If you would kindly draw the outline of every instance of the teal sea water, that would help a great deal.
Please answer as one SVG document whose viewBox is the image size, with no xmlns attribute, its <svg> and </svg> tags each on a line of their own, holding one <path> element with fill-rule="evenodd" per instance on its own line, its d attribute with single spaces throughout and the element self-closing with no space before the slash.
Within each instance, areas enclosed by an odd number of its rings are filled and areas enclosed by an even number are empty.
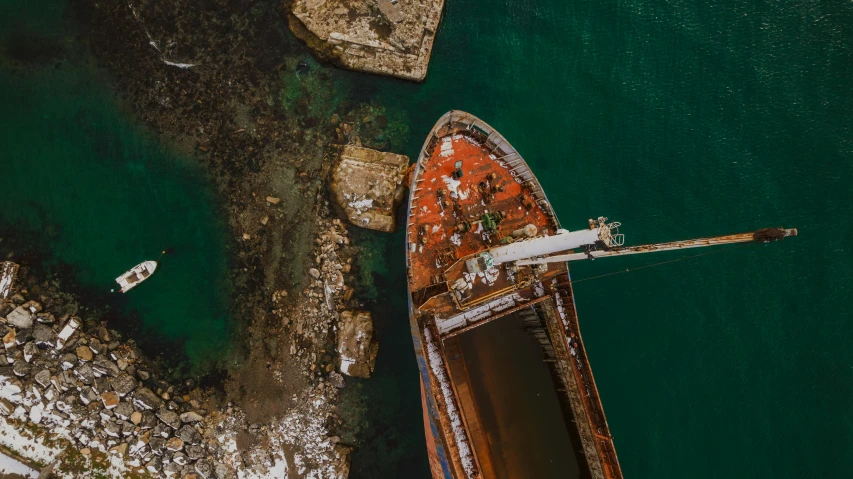
<svg viewBox="0 0 853 479">
<path fill-rule="evenodd" d="M 565 228 L 584 228 L 586 218 L 603 215 L 622 222 L 629 245 L 745 231 L 767 226 L 799 227 L 800 236 L 777 244 L 753 246 L 575 284 L 581 327 L 625 477 L 744 477 L 809 478 L 848 477 L 853 466 L 853 354 L 850 343 L 853 278 L 853 256 L 849 245 L 853 224 L 848 204 L 853 195 L 853 5 L 829 2 L 634 1 L 602 2 L 448 1 L 427 79 L 422 86 L 380 79 L 379 102 L 407 109 L 411 122 L 407 154 L 416 156 L 433 122 L 448 109 L 468 110 L 493 125 L 520 151 L 542 182 Z M 686 256 L 688 252 L 604 260 L 572 266 L 576 280 Z M 405 294 L 403 272 L 394 264 L 391 299 Z M 402 255 L 402 236 L 389 241 L 387 257 Z M 385 338 L 380 362 L 395 338 Z"/>
<path fill-rule="evenodd" d="M 148 353 L 166 355 L 181 375 L 206 370 L 229 348 L 228 294 L 224 225 L 211 185 L 198 169 L 168 146 L 158 143 L 152 134 L 130 120 L 110 92 L 110 84 L 91 67 L 89 58 L 74 46 L 74 31 L 61 1 L 42 6 L 21 2 L 0 7 L 4 62 L 0 77 L 0 236 L 7 239 L 0 246 L 4 254 L 37 251 L 42 264 L 33 265 L 44 273 L 68 271 L 87 296 L 98 299 L 92 306 L 111 308 L 109 327 L 131 332 Z M 154 276 L 125 296 L 120 294 L 114 279 L 143 260 L 157 260 L 167 247 L 171 252 L 163 257 Z M 14 67 L 13 58 L 26 60 L 22 67 Z M 57 55 L 64 60 L 55 63 L 44 59 Z"/>
<path fill-rule="evenodd" d="M 853 467 L 853 350 L 849 346 L 853 275 L 851 196 L 853 175 L 853 5 L 836 2 L 631 1 L 603 2 L 454 0 L 447 3 L 426 82 L 420 85 L 367 75 L 343 75 L 350 97 L 387 107 L 390 118 L 407 118 L 409 134 L 404 153 L 415 157 L 435 120 L 448 109 L 469 110 L 497 128 L 525 157 L 545 187 L 565 228 L 583 228 L 588 217 L 602 215 L 621 222 L 629 244 L 738 232 L 769 226 L 798 227 L 801 236 L 778 244 L 740 247 L 726 252 L 586 281 L 600 275 L 677 258 L 679 253 L 599 261 L 572 266 L 582 330 L 625 477 L 760 477 L 805 478 L 848 477 Z M 39 63 L 25 71 L 0 68 L 0 224 L 21 226 L 51 247 L 46 265 L 70 264 L 80 284 L 93 289 L 111 287 L 115 275 L 173 245 L 162 266 L 171 272 L 153 278 L 116 305 L 136 313 L 147 333 L 177 339 L 196 365 L 226 348 L 228 284 L 221 280 L 227 252 L 216 199 L 206 179 L 168 146 L 160 144 L 116 106 L 105 83 L 85 62 L 72 59 L 60 66 Z M 428 477 L 417 374 L 408 331 L 402 232 L 387 236 L 359 231 L 354 240 L 363 246 L 361 291 L 375 315 L 381 345 L 374 379 L 353 382 L 345 401 L 364 417 L 354 430 L 359 447 L 353 457 L 353 477 Z M 38 53 L 75 42 L 59 8 L 24 2 L 0 3 L 0 31 L 6 57 L 17 51 Z M 32 44 L 21 30 L 50 39 L 29 50 L 8 47 Z"/>
</svg>

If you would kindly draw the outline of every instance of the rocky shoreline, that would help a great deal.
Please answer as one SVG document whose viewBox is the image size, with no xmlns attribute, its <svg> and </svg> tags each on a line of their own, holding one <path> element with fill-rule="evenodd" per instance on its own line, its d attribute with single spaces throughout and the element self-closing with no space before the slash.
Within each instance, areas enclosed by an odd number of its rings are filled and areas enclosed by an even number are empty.
<svg viewBox="0 0 853 479">
<path fill-rule="evenodd" d="M 118 333 L 95 320 L 78 304 L 76 298 L 60 291 L 57 281 L 39 281 L 22 266 L 5 291 L 6 298 L 0 298 L 0 331 L 4 346 L 0 365 L 0 414 L 3 425 L 0 444 L 20 458 L 43 467 L 51 466 L 56 477 L 76 477 L 81 470 L 99 470 L 113 477 L 161 477 L 240 478 L 292 477 L 348 477 L 350 451 L 331 430 L 341 422 L 334 409 L 340 387 L 344 387 L 344 377 L 337 372 L 342 356 L 322 348 L 335 338 L 339 315 L 354 317 L 353 311 L 342 309 L 351 298 L 353 289 L 345 284 L 344 274 L 350 272 L 354 250 L 349 246 L 348 231 L 339 219 L 329 217 L 328 205 L 324 205 L 316 224 L 323 234 L 317 237 L 314 250 L 315 266 L 308 271 L 313 280 L 295 298 L 296 308 L 276 308 L 273 313 L 281 319 L 283 332 L 266 331 L 291 344 L 285 360 L 267 362 L 265 392 L 284 393 L 294 376 L 303 375 L 302 387 L 288 398 L 290 406 L 284 413 L 262 417 L 264 395 L 247 403 L 248 411 L 232 401 L 221 405 L 210 391 L 189 387 L 192 382 L 176 387 L 159 379 L 155 366 L 146 360 L 133 341 L 122 341 Z M 359 357 L 353 370 L 372 370 L 375 348 L 365 357 Z M 272 301 L 280 305 L 289 295 L 286 290 L 275 291 Z M 363 328 L 348 328 L 348 340 L 365 335 Z"/>
<path fill-rule="evenodd" d="M 346 381 L 340 370 L 364 377 L 372 371 L 377 346 L 351 287 L 358 248 L 351 245 L 346 225 L 329 207 L 326 182 L 332 162 L 329 145 L 387 146 L 406 134 L 405 127 L 390 124 L 382 108 L 364 104 L 330 104 L 336 82 L 329 70 L 316 64 L 299 41 L 290 36 L 284 16 L 275 3 L 138 2 L 131 5 L 75 0 L 70 5 L 75 18 L 83 23 L 80 37 L 115 87 L 122 108 L 157 134 L 164 143 L 196 161 L 215 183 L 231 233 L 229 260 L 232 313 L 238 333 L 235 352 L 225 360 L 227 376 L 216 390 L 167 382 L 131 339 L 124 341 L 93 309 L 99 307 L 61 291 L 76 290 L 64 276 L 60 281 L 38 279 L 23 264 L 16 289 L 0 315 L 3 335 L 13 334 L 2 375 L 7 395 L 0 444 L 24 459 L 44 467 L 57 460 L 56 477 L 77 477 L 78 468 L 95 469 L 111 477 L 347 477 L 350 447 L 342 444 L 337 431 L 347 427 L 336 405 Z M 61 350 L 32 336 L 37 326 L 40 337 L 54 337 L 76 316 L 82 324 Z M 31 328 L 8 323 L 8 316 L 31 300 L 38 303 Z M 46 313 L 52 314 L 53 322 L 39 320 Z"/>
</svg>

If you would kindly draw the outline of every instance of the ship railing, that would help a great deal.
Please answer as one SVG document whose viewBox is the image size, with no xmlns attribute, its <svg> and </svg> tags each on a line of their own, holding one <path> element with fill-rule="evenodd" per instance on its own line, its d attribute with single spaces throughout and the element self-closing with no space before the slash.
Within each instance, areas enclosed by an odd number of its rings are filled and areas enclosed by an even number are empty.
<svg viewBox="0 0 853 479">
<path fill-rule="evenodd" d="M 598 440 L 596 442 L 603 465 L 611 472 L 607 477 L 622 478 L 622 473 L 602 405 L 589 364 L 578 325 L 577 312 L 575 307 L 570 279 L 567 274 L 557 279 L 556 283 L 551 287 L 559 293 L 559 301 L 568 320 L 564 325 L 564 332 L 574 350 L 575 369 L 580 380 L 585 397 L 584 402 L 588 411 L 592 424 L 590 424 Z"/>
<path fill-rule="evenodd" d="M 460 111 L 450 111 L 438 120 L 429 137 L 419 159 L 426 160 L 434 149 L 441 137 L 451 134 L 462 133 L 477 141 L 497 159 L 507 158 L 514 155 L 511 166 L 515 170 L 511 174 L 519 179 L 530 191 L 536 201 L 552 222 L 555 228 L 559 229 L 560 225 L 552 206 L 538 180 L 532 171 L 515 148 L 495 129 L 488 124 L 471 114 Z"/>
</svg>

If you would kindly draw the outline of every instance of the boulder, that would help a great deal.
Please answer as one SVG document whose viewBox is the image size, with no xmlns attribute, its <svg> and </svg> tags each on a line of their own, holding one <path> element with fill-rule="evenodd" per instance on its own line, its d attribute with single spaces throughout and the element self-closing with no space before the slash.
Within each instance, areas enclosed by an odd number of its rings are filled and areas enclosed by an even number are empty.
<svg viewBox="0 0 853 479">
<path fill-rule="evenodd" d="M 72 370 L 75 378 L 80 381 L 87 385 L 91 385 L 93 382 L 95 376 L 91 366 L 89 363 L 84 363 Z"/>
<path fill-rule="evenodd" d="M 164 472 L 167 476 L 171 477 L 175 476 L 180 477 L 178 474 L 182 471 L 182 466 L 174 462 L 170 462 L 164 466 Z"/>
<path fill-rule="evenodd" d="M 15 408 L 14 404 L 4 398 L 0 398 L 0 415 L 8 416 L 14 412 Z"/>
<path fill-rule="evenodd" d="M 147 462 L 145 467 L 149 472 L 153 474 L 157 474 L 162 468 L 162 460 L 156 456 Z"/>
<path fill-rule="evenodd" d="M 13 349 L 17 345 L 16 338 L 16 330 L 12 327 L 3 337 L 3 343 L 4 347 L 7 351 Z"/>
<path fill-rule="evenodd" d="M 127 373 L 121 373 L 113 379 L 111 384 L 113 389 L 121 396 L 123 397 L 133 391 L 137 386 L 136 380 Z"/>
<path fill-rule="evenodd" d="M 92 352 L 96 355 L 101 354 L 104 350 L 105 349 L 102 343 L 96 338 L 92 338 L 89 342 L 89 347 Z"/>
<path fill-rule="evenodd" d="M 92 366 L 95 373 L 99 375 L 106 375 L 114 378 L 118 376 L 120 372 L 120 370 L 117 365 L 105 357 L 103 356 L 97 356 L 93 362 Z"/>
<path fill-rule="evenodd" d="M 213 468 L 208 461 L 204 460 L 205 459 L 201 459 L 196 462 L 194 469 L 202 479 L 207 479 L 213 476 Z"/>
<path fill-rule="evenodd" d="M 193 411 L 189 411 L 180 415 L 180 420 L 185 423 L 199 422 L 203 420 L 203 416 Z"/>
<path fill-rule="evenodd" d="M 76 348 L 76 356 L 82 361 L 92 361 L 94 357 L 92 350 L 88 346 L 82 345 Z"/>
<path fill-rule="evenodd" d="M 373 325 L 372 318 L 369 312 L 361 311 L 348 311 L 341 312 L 337 340 L 337 351 L 339 355 L 339 368 L 341 373 L 353 376 L 367 378 L 373 373 L 379 345 L 373 338 Z"/>
<path fill-rule="evenodd" d="M 152 411 L 145 411 L 141 413 L 141 417 L 139 426 L 143 429 L 151 429 L 159 424 L 157 419 L 155 415 Z"/>
<path fill-rule="evenodd" d="M 120 401 L 116 407 L 114 411 L 115 415 L 121 419 L 126 420 L 130 419 L 131 415 L 135 412 L 133 408 L 128 402 L 124 401 Z"/>
<path fill-rule="evenodd" d="M 204 457 L 205 453 L 203 447 L 198 445 L 187 445 L 185 449 L 187 455 L 191 460 L 195 460 Z"/>
<path fill-rule="evenodd" d="M 93 389 L 89 388 L 84 388 L 80 393 L 80 399 L 82 403 L 87 405 L 94 402 L 99 400 L 99 396 Z"/>
<path fill-rule="evenodd" d="M 120 401 L 119 395 L 114 391 L 108 391 L 108 392 L 101 394 L 101 398 L 106 409 L 111 409 L 117 407 Z"/>
<path fill-rule="evenodd" d="M 23 305 L 18 307 L 7 315 L 6 319 L 9 324 L 18 328 L 28 328 L 32 327 L 34 315 L 29 309 Z"/>
<path fill-rule="evenodd" d="M 71 353 L 64 353 L 60 358 L 60 365 L 63 370 L 68 370 L 74 367 L 78 363 L 78 358 L 75 354 Z"/>
<path fill-rule="evenodd" d="M 37 347 L 33 342 L 29 342 L 24 345 L 23 350 L 23 356 L 26 362 L 30 363 L 37 352 Z"/>
<path fill-rule="evenodd" d="M 35 381 L 44 388 L 47 388 L 50 384 L 50 372 L 45 369 L 38 372 L 34 377 Z"/>
<path fill-rule="evenodd" d="M 184 425 L 177 431 L 176 435 L 181 438 L 184 443 L 191 444 L 198 444 L 201 440 L 201 436 L 195 428 L 190 425 Z"/>
<path fill-rule="evenodd" d="M 41 312 L 43 308 L 41 304 L 34 300 L 30 300 L 21 306 L 28 310 L 34 317 L 36 313 Z"/>
<path fill-rule="evenodd" d="M 162 402 L 158 396 L 149 389 L 144 387 L 138 389 L 134 392 L 132 402 L 137 408 L 146 410 L 157 409 L 161 406 Z"/>
<path fill-rule="evenodd" d="M 142 414 L 138 411 L 134 411 L 130 416 L 130 420 L 133 424 L 138 425 L 141 423 L 142 418 Z"/>
<path fill-rule="evenodd" d="M 109 380 L 105 377 L 96 377 L 93 381 L 92 386 L 94 390 L 100 394 L 102 394 L 110 390 L 110 385 Z"/>
<path fill-rule="evenodd" d="M 172 456 L 172 461 L 177 464 L 183 466 L 189 463 L 187 456 L 183 453 L 181 452 L 177 452 Z"/>
<path fill-rule="evenodd" d="M 166 442 L 165 446 L 168 450 L 173 451 L 180 451 L 183 447 L 183 441 L 178 437 L 170 437 Z"/>
<path fill-rule="evenodd" d="M 113 437 L 119 437 L 121 432 L 121 425 L 115 422 L 110 420 L 111 421 L 105 421 L 104 430 L 108 436 Z"/>
<path fill-rule="evenodd" d="M 165 408 L 161 408 L 157 413 L 157 417 L 166 424 L 174 429 L 178 429 L 181 425 L 181 421 L 178 414 Z"/>
<path fill-rule="evenodd" d="M 54 330 L 50 327 L 43 324 L 37 324 L 33 330 L 33 338 L 36 345 L 41 348 L 46 349 L 50 349 L 55 348 L 57 336 Z"/>
<path fill-rule="evenodd" d="M 403 198 L 405 176 L 410 161 L 406 156 L 347 145 L 340 150 L 332 175 L 330 186 L 334 200 L 343 209 L 351 223 L 364 228 L 387 232 L 392 232 L 396 227 L 396 210 Z"/>
<path fill-rule="evenodd" d="M 31 374 L 33 366 L 27 362 L 22 359 L 18 359 L 20 360 L 15 361 L 12 368 L 14 374 L 19 377 L 23 377 Z"/>
<path fill-rule="evenodd" d="M 131 435 L 135 433 L 136 431 L 136 427 L 133 423 L 125 421 L 124 421 L 122 425 L 121 434 L 126 437 Z"/>
<path fill-rule="evenodd" d="M 162 454 L 162 451 L 165 446 L 166 442 L 164 438 L 157 436 L 149 437 L 148 444 L 152 452 L 153 453 L 158 455 Z"/>
</svg>

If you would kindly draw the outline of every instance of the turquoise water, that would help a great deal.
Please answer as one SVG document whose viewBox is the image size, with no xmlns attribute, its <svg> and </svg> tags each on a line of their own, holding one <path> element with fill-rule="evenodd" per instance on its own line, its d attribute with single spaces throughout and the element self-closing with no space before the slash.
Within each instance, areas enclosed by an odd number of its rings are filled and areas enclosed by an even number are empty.
<svg viewBox="0 0 853 479">
<path fill-rule="evenodd" d="M 853 73 L 853 7 L 846 3 L 701 2 L 546 2 L 458 0 L 447 3 L 426 83 L 419 85 L 380 79 L 379 101 L 409 110 L 411 133 L 406 153 L 415 156 L 434 121 L 448 109 L 469 110 L 497 128 L 524 156 L 540 179 L 566 228 L 584 228 L 586 218 L 604 214 L 620 222 L 630 244 L 745 231 L 767 226 L 798 227 L 801 236 L 777 244 L 759 245 L 575 284 L 581 326 L 625 477 L 848 477 L 853 466 L 853 350 L 849 345 L 853 260 L 848 243 L 853 227 L 847 204 L 853 196 L 853 92 L 849 86 Z M 599 261 L 572 267 L 575 280 L 685 256 L 676 253 Z M 403 255 L 401 237 L 388 244 L 388 254 Z M 395 286 L 388 294 L 405 294 Z"/>
<path fill-rule="evenodd" d="M 181 368 L 181 373 L 204 371 L 226 352 L 229 345 L 228 294 L 224 224 L 210 184 L 197 168 L 170 148 L 155 141 L 150 133 L 128 119 L 110 92 L 110 86 L 87 64 L 88 57 L 73 47 L 73 32 L 58 5 L 52 4 L 42 12 L 26 14 L 25 5 L 9 6 L 3 31 L 4 63 L 0 71 L 0 145 L 0 237 L 26 237 L 31 244 L 0 243 L 2 254 L 35 249 L 41 252 L 44 264 L 32 264 L 49 272 L 67 266 L 82 290 L 98 307 L 111 306 L 109 327 L 136 332 L 134 336 L 148 352 L 183 360 L 169 364 Z M 108 292 L 119 287 L 113 280 L 127 269 L 145 260 L 156 260 L 167 247 L 172 251 L 161 260 L 156 274 L 126 295 Z M 32 48 L 36 44 L 65 60 L 45 63 Z M 15 55 L 26 59 L 30 64 L 11 63 Z"/>
<path fill-rule="evenodd" d="M 450 108 L 471 111 L 500 130 L 527 159 L 544 185 L 565 227 L 583 228 L 587 217 L 605 215 L 622 223 L 630 245 L 741 231 L 767 226 L 798 227 L 801 236 L 776 244 L 755 246 L 587 281 L 583 279 L 680 257 L 679 253 L 599 261 L 572 266 L 582 330 L 625 476 L 634 477 L 847 477 L 853 466 L 853 350 L 848 345 L 853 259 L 848 243 L 853 227 L 847 204 L 853 195 L 853 93 L 849 85 L 853 74 L 853 5 L 827 2 L 600 2 L 455 0 L 447 4 L 426 82 L 415 84 L 367 75 L 344 75 L 352 101 L 371 101 L 388 109 L 388 118 L 410 120 L 405 153 L 415 157 L 434 120 Z M 0 189 L 0 225 L 14 222 L 51 246 L 47 266 L 69 264 L 84 287 L 105 292 L 120 272 L 172 245 L 159 274 L 114 304 L 137 315 L 147 333 L 176 338 L 194 364 L 203 364 L 226 348 L 228 332 L 225 230 L 209 181 L 173 150 L 156 142 L 114 103 L 106 83 L 68 47 L 76 42 L 58 3 L 0 3 L 3 66 L 0 70 Z M 348 390 L 348 401 L 364 414 L 353 459 L 353 477 L 427 477 L 427 469 L 416 367 L 408 333 L 402 233 L 390 235 L 367 233 L 354 242 L 369 242 L 362 266 L 376 272 L 361 291 L 375 315 L 381 345 L 375 377 Z M 68 58 L 59 66 L 40 62 L 58 49 Z M 32 64 L 9 67 L 17 53 Z"/>
</svg>

